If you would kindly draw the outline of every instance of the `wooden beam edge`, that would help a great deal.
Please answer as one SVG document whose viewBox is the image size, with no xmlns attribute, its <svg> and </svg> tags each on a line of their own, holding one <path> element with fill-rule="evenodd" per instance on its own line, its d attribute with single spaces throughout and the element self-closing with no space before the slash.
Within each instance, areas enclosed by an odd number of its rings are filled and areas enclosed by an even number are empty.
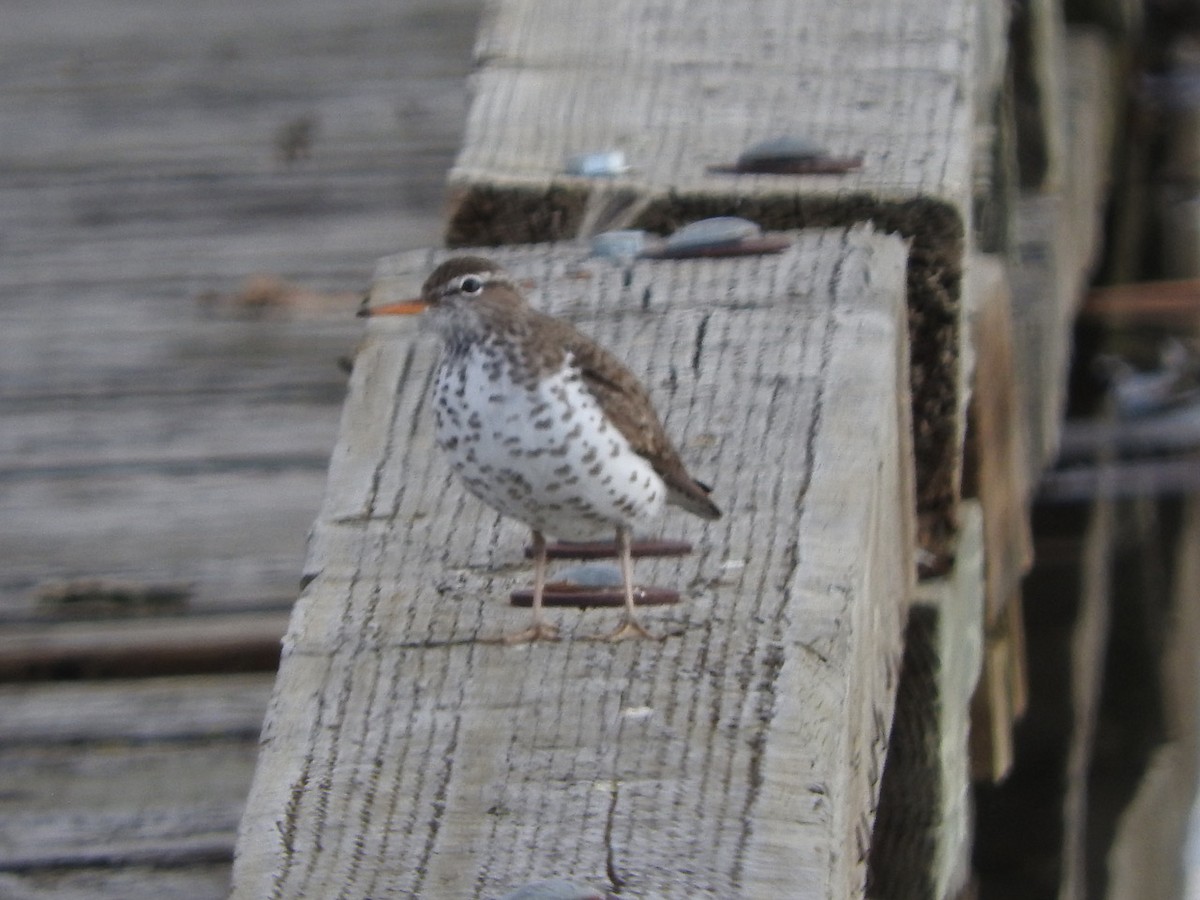
<svg viewBox="0 0 1200 900">
<path fill-rule="evenodd" d="M 817 618 L 827 610 L 830 646 L 838 657 L 822 658 L 819 648 L 789 656 L 779 672 L 779 701 L 762 767 L 762 789 L 756 814 L 774 825 L 770 837 L 757 829 L 749 847 L 742 887 L 748 896 L 853 896 L 862 890 L 887 739 L 890 730 L 906 611 L 914 593 L 916 532 L 911 434 L 907 424 L 907 337 L 903 283 L 904 247 L 899 241 L 873 246 L 870 290 L 857 282 L 867 268 L 845 271 L 840 285 L 845 319 L 857 315 L 868 330 L 887 330 L 898 344 L 899 366 L 875 353 L 873 342 L 861 341 L 858 352 L 836 358 L 828 383 L 841 389 L 826 401 L 879 412 L 844 428 L 874 420 L 880 435 L 873 447 L 892 447 L 883 459 L 863 453 L 857 463 L 871 477 L 861 485 L 866 502 L 858 516 L 846 516 L 850 503 L 843 487 L 814 478 L 805 502 L 807 513 L 797 539 L 811 557 L 789 588 Z M 830 668 L 841 667 L 840 701 L 846 710 L 833 731 L 821 732 L 803 703 L 804 685 L 830 675 Z M 826 456 L 837 456 L 844 467 L 848 448 L 861 445 L 834 430 L 823 429 L 814 454 L 814 470 L 819 471 Z M 872 564 L 862 567 L 854 579 L 846 562 L 845 546 L 863 546 Z M 798 796 L 829 810 L 800 822 L 795 812 Z M 819 589 L 820 583 L 839 584 L 850 593 L 835 599 Z M 836 534 L 806 526 L 806 522 L 839 522 Z M 807 847 L 814 856 L 798 858 L 798 847 Z M 871 229 L 855 229 L 849 235 L 867 235 Z M 880 277 L 891 268 L 895 280 Z"/>
</svg>

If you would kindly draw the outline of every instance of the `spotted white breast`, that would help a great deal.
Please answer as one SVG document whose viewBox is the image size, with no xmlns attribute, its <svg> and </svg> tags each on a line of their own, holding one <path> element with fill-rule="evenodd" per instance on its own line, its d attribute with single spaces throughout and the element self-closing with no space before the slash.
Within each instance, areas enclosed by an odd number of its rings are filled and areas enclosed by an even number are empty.
<svg viewBox="0 0 1200 900">
<path fill-rule="evenodd" d="M 610 536 L 616 525 L 638 527 L 660 515 L 666 499 L 666 486 L 650 464 L 633 450 L 622 434 L 606 421 L 599 404 L 587 390 L 569 355 L 560 370 L 523 381 L 513 378 L 509 362 L 500 348 L 486 341 L 444 358 L 437 374 L 434 392 L 437 440 L 470 491 L 498 511 L 543 532 L 565 540 L 586 540 Z"/>
</svg>

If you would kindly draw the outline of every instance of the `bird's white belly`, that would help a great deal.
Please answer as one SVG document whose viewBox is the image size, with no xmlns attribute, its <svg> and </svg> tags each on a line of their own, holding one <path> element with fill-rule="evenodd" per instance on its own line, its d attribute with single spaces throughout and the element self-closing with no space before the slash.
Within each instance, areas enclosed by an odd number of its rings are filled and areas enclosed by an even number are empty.
<svg viewBox="0 0 1200 900">
<path fill-rule="evenodd" d="M 609 536 L 616 526 L 638 527 L 656 518 L 666 500 L 666 486 L 647 461 L 632 450 L 623 435 L 605 420 L 598 404 L 571 369 L 569 357 L 560 371 L 531 385 L 513 382 L 502 359 L 491 353 L 485 361 L 477 358 L 464 367 L 446 360 L 438 371 L 434 392 L 437 440 L 470 491 L 498 511 L 563 540 L 586 540 Z"/>
</svg>

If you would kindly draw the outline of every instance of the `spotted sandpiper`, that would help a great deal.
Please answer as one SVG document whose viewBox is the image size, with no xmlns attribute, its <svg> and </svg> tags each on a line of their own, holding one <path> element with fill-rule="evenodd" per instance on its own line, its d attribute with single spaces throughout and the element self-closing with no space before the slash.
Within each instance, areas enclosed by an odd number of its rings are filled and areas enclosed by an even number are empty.
<svg viewBox="0 0 1200 900">
<path fill-rule="evenodd" d="M 690 476 L 665 431 L 644 386 L 619 360 L 568 323 L 532 309 L 509 273 L 489 259 L 464 255 L 444 262 L 427 278 L 418 299 L 363 309 L 359 314 L 373 316 L 424 313 L 445 342 L 433 389 L 437 441 L 470 492 L 503 514 L 531 527 L 535 569 L 531 627 L 501 639 L 506 643 L 558 639 L 557 629 L 543 618 L 542 603 L 546 570 L 546 533 L 567 541 L 587 541 L 615 533 L 622 577 L 625 608 L 623 624 L 603 639 L 654 638 L 638 621 L 632 579 L 631 529 L 651 523 L 669 502 L 710 521 L 721 517 L 707 487 Z"/>
</svg>

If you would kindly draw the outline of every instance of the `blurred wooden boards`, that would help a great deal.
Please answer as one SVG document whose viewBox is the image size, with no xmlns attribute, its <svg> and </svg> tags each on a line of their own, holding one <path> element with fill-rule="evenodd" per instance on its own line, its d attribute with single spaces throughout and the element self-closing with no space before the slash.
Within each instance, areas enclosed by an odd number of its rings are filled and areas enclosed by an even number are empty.
<svg viewBox="0 0 1200 900">
<path fill-rule="evenodd" d="M 506 592 L 529 577 L 520 551 L 528 533 L 466 495 L 435 450 L 425 396 L 437 342 L 382 320 L 357 360 L 324 505 L 306 567 L 314 576 L 294 615 L 239 845 L 234 896 L 299 897 L 339 891 L 492 897 L 536 877 L 567 876 L 649 895 L 671 895 L 692 886 L 727 896 L 849 896 L 862 888 L 914 563 L 902 242 L 860 229 L 797 234 L 792 248 L 776 256 L 717 261 L 637 262 L 627 271 L 569 245 L 488 251 L 533 287 L 534 305 L 572 320 L 641 373 L 691 469 L 714 482 L 726 516 L 712 525 L 670 514 L 664 530 L 697 546 L 690 557 L 638 561 L 638 580 L 687 589 L 685 603 L 647 615 L 668 640 L 609 645 L 578 640 L 601 627 L 605 613 L 555 613 L 567 640 L 512 649 L 478 641 L 504 629 Z M 444 252 L 401 255 L 381 264 L 376 301 L 412 291 Z"/>
<path fill-rule="evenodd" d="M 1028 472 L 1032 484 L 1056 456 L 1065 408 L 1071 330 L 1101 249 L 1100 239 L 1122 93 L 1113 85 L 1118 76 L 1117 55 L 1106 37 L 1094 29 L 1072 28 L 1066 33 L 1061 52 L 1071 61 L 1063 83 L 1067 156 L 1059 167 L 1060 177 L 1042 189 L 1022 192 L 1014 208 L 1014 244 L 1008 267 L 1013 304 L 1014 362 L 1029 455 Z"/>
<path fill-rule="evenodd" d="M 33 684 L 0 686 L 0 893 L 9 898 L 94 898 L 215 900 L 226 895 L 235 831 L 258 744 L 258 734 L 274 675 L 168 678 L 76 684 Z"/>
<path fill-rule="evenodd" d="M 31 623 L 7 627 L 0 634 L 0 681 L 17 681 L 33 679 L 88 679 L 216 672 L 274 671 L 278 661 L 279 646 L 287 624 L 287 612 L 240 612 L 231 614 L 200 616 L 149 615 L 129 618 L 117 617 L 104 621 L 90 619 L 53 623 Z"/>
<path fill-rule="evenodd" d="M 1081 315 L 1100 320 L 1114 328 L 1143 326 L 1172 327 L 1193 333 L 1200 324 L 1200 279 L 1179 279 L 1107 286 L 1095 288 L 1089 293 L 1080 311 Z"/>
<path fill-rule="evenodd" d="M 979 780 L 1000 780 L 1012 764 L 1012 729 L 1024 711 L 1028 692 L 1020 586 L 1033 560 L 1029 521 L 1034 489 L 1061 444 L 1072 327 L 1099 248 L 1100 211 L 1107 192 L 1109 157 L 1116 120 L 1116 101 L 1109 89 L 1116 62 L 1105 38 L 1093 30 L 1069 29 L 1058 38 L 1071 63 L 1058 86 L 1067 120 L 1062 124 L 1064 158 L 1048 167 L 1038 189 L 1021 191 L 1013 202 L 1013 247 L 1006 260 L 982 254 L 972 257 L 968 316 L 972 339 L 972 397 L 963 493 L 981 499 L 984 525 L 986 594 L 983 667 L 979 691 L 972 704 L 972 773 Z"/>
<path fill-rule="evenodd" d="M 361 292 L 379 255 L 402 246 L 428 243 L 436 234 L 444 181 L 465 112 L 463 80 L 477 7 L 473 2 L 395 7 L 373 0 L 346 3 L 162 4 L 136 11 L 121 2 L 55 0 L 8 10 L 0 49 L 0 286 L 0 468 L 0 619 L 39 617 L 30 598 L 46 580 L 85 577 L 187 585 L 196 609 L 286 608 L 295 595 L 305 533 L 319 503 L 345 381 L 336 359 L 351 352 L 361 332 L 348 298 L 320 310 L 273 309 L 270 321 L 246 321 L 195 302 L 206 291 L 230 292 L 253 272 L 276 273 L 323 292 Z M 307 158 L 280 159 L 278 130 L 307 116 L 314 124 Z"/>
<path fill-rule="evenodd" d="M 114 675 L 113 661 L 144 674 L 151 665 L 272 668 L 300 578 L 306 534 L 320 503 L 346 380 L 337 359 L 351 353 L 363 333 L 352 312 L 379 255 L 436 240 L 446 172 L 458 144 L 477 3 L 300 2 L 131 4 L 114 0 L 52 0 L 6 5 L 0 39 L 0 498 L 0 631 L 23 675 Z M 0 687 L 0 895 L 15 900 L 215 900 L 227 896 L 234 835 L 253 767 L 271 675 Z M 217 308 L 198 297 L 236 292 L 245 278 L 263 271 L 330 296 L 324 307 Z M 87 582 L 115 595 L 184 594 L 178 603 L 41 602 L 40 595 Z M 305 118 L 314 123 L 310 146 L 290 163 L 281 158 L 280 131 Z"/>
</svg>

